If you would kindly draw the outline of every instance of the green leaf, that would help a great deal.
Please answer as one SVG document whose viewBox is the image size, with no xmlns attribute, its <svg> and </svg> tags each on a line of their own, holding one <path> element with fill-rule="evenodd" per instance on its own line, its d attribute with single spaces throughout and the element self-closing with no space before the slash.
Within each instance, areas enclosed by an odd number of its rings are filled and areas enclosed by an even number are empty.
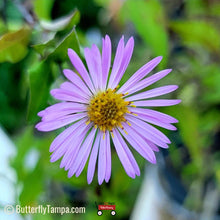
<svg viewBox="0 0 220 220">
<path fill-rule="evenodd" d="M 163 61 L 165 65 L 168 53 L 168 38 L 167 33 L 165 27 L 165 19 L 161 4 L 157 0 L 153 0 L 145 1 L 141 0 L 137 1 L 129 0 L 125 2 L 125 3 L 122 9 L 122 13 L 125 18 L 132 21 L 137 31 L 146 43 L 146 44 L 150 46 L 156 56 L 161 55 L 165 57 Z"/>
<path fill-rule="evenodd" d="M 80 19 L 80 12 L 78 10 L 74 10 L 73 12 L 65 16 L 59 18 L 52 21 L 46 21 L 44 20 L 40 21 L 41 26 L 45 29 L 51 31 L 55 31 L 68 30 L 68 31 L 74 26 L 78 24 Z"/>
<path fill-rule="evenodd" d="M 80 52 L 80 50 L 77 35 L 74 27 L 71 32 L 66 36 L 65 36 L 55 49 L 48 57 L 49 59 L 53 59 L 59 61 L 64 61 L 68 59 L 68 57 L 67 52 L 68 48 L 72 48 L 75 52 L 79 54 Z"/>
<path fill-rule="evenodd" d="M 46 107 L 47 102 L 49 95 L 49 88 L 52 81 L 51 71 L 50 67 L 50 63 L 45 61 L 41 61 L 41 62 L 35 64 L 29 71 L 30 94 L 30 99 L 28 109 L 28 113 L 27 120 L 32 123 L 37 121 L 38 117 L 37 118 L 37 113 L 41 110 Z"/>
<path fill-rule="evenodd" d="M 37 52 L 44 58 L 45 58 L 52 52 L 53 52 L 54 49 L 56 45 L 56 43 L 55 39 L 52 39 L 46 42 L 46 43 L 34 45 L 32 46 L 35 50 Z"/>
<path fill-rule="evenodd" d="M 54 1 L 54 0 L 37 0 L 33 1 L 34 10 L 36 14 L 39 19 L 50 20 L 51 18 L 51 11 Z"/>
<path fill-rule="evenodd" d="M 27 45 L 28 45 L 31 32 L 31 31 L 29 28 L 25 27 L 15 32 L 9 33 L 4 34 L 0 39 L 0 62 L 4 62 L 7 61 L 13 63 L 15 63 L 23 59 L 26 55 L 28 51 Z"/>
<path fill-rule="evenodd" d="M 44 44 L 40 44 L 36 45 L 33 46 L 36 51 L 41 54 L 42 58 L 45 59 L 51 59 L 55 61 L 61 62 L 66 60 L 68 59 L 67 52 L 68 48 L 71 48 L 77 52 L 75 53 L 80 53 L 80 49 L 77 34 L 75 28 L 71 28 L 73 29 L 67 34 L 57 43 L 57 39 L 56 35 L 55 38 L 51 40 Z"/>
<path fill-rule="evenodd" d="M 220 42 L 220 33 L 216 27 L 212 24 L 205 21 L 200 21 L 194 20 L 196 21 L 177 21 L 171 22 L 170 26 L 173 31 L 180 35 L 180 36 L 185 44 L 189 46 L 196 45 L 202 46 L 212 52 L 219 52 Z"/>
<path fill-rule="evenodd" d="M 59 47 L 58 52 L 63 51 L 67 48 L 72 48 L 76 51 L 79 52 L 79 44 L 77 39 L 77 35 L 75 29 L 75 27 L 78 23 L 80 19 L 80 13 L 78 10 L 74 10 L 71 14 L 57 20 L 55 20 L 51 22 L 44 22 L 45 26 L 45 28 L 54 31 L 59 31 L 55 34 L 54 38 L 46 42 L 32 46 L 35 50 L 37 52 L 41 55 L 43 59 L 45 59 Z M 63 60 L 63 54 L 60 54 L 60 56 L 56 56 L 59 54 L 55 55 L 56 58 L 59 57 Z M 67 50 L 64 52 L 67 53 Z M 60 48 L 65 47 L 62 49 Z"/>
</svg>

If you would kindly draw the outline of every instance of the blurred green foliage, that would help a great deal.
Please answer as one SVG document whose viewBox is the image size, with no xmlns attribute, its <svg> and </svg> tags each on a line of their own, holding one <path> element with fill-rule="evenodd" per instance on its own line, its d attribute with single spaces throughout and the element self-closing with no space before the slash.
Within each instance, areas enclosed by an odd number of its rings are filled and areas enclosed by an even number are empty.
<svg viewBox="0 0 220 220">
<path fill-rule="evenodd" d="M 214 25 L 209 22 L 199 20 L 196 20 L 192 21 L 175 21 L 171 23 L 171 29 L 177 33 L 182 39 L 183 43 L 190 47 L 190 45 L 195 46 L 193 45 L 198 45 L 202 47 L 203 47 L 211 52 L 219 52 L 220 42 L 219 35 L 219 31 Z M 204 33 L 208 33 L 209 34 L 204 34 Z"/>
<path fill-rule="evenodd" d="M 54 3 L 54 0 L 46 0 L 48 1 L 40 0 L 35 0 L 33 3 L 34 11 L 39 19 L 50 20 L 51 20 L 51 13 L 52 7 Z"/>
<path fill-rule="evenodd" d="M 166 19 L 164 13 L 163 8 L 160 2 L 156 0 L 143 1 L 139 1 L 127 0 L 123 6 L 120 12 L 125 22 L 131 20 L 135 28 L 138 33 L 146 43 L 152 50 L 154 56 L 162 55 L 164 57 L 163 63 L 165 66 L 167 61 L 169 52 L 168 49 L 168 36 L 166 28 Z"/>
<path fill-rule="evenodd" d="M 44 61 L 40 61 L 42 62 L 37 63 L 29 70 L 30 90 L 30 98 L 28 110 L 28 115 L 27 117 L 28 121 L 33 122 L 37 120 L 37 113 L 43 108 L 41 107 L 46 107 L 48 98 L 49 96 L 49 87 L 51 83 L 52 79 L 51 74 L 50 65 Z"/>
<path fill-rule="evenodd" d="M 95 219 L 97 216 L 95 202 L 116 202 L 117 214 L 113 219 L 126 219 L 130 216 L 136 197 L 141 185 L 143 175 L 133 180 L 127 177 L 115 153 L 112 156 L 112 177 L 110 183 L 98 186 L 95 175 L 93 183 L 88 187 L 86 180 L 86 169 L 79 178 L 68 179 L 65 171 L 59 168 L 59 161 L 55 163 L 50 163 L 49 146 L 55 136 L 59 134 L 61 130 L 44 134 L 38 132 L 34 129 L 34 125 L 39 119 L 36 113 L 55 102 L 49 94 L 50 89 L 59 85 L 64 79 L 61 69 L 71 67 L 67 54 L 67 48 L 72 48 L 84 59 L 80 52 L 83 47 L 89 45 L 90 31 L 99 30 L 96 34 L 109 34 L 115 43 L 123 33 L 126 39 L 133 34 L 135 38 L 135 45 L 134 54 L 123 81 L 127 79 L 142 65 L 152 57 L 159 55 L 164 55 L 163 63 L 159 68 L 173 68 L 173 72 L 155 86 L 163 84 L 178 84 L 180 88 L 171 98 L 182 98 L 182 104 L 171 108 L 164 108 L 160 110 L 179 119 L 178 130 L 173 137 L 171 133 L 166 131 L 167 135 L 173 138 L 169 154 L 164 161 L 170 163 L 188 190 L 188 194 L 185 204 L 187 208 L 201 211 L 203 206 L 203 196 L 206 192 L 209 181 L 214 184 L 214 188 L 220 189 L 219 137 L 220 133 L 220 37 L 220 5 L 218 1 L 195 0 L 180 1 L 148 0 L 107 1 L 99 0 L 92 1 L 62 0 L 38 0 L 32 1 L 12 0 L 0 4 L 0 112 L 0 123 L 13 139 L 17 147 L 17 154 L 11 164 L 16 172 L 18 181 L 16 186 L 22 186 L 17 199 L 21 205 L 30 205 L 45 204 L 75 206 L 87 206 L 86 215 L 74 215 L 74 219 Z M 25 162 L 32 150 L 39 153 L 34 168 L 29 170 Z M 63 216 L 49 215 L 41 216 L 36 214 L 32 219 L 73 219 L 70 215 Z M 134 152 L 143 174 L 145 161 Z M 111 218 L 110 214 L 106 212 L 102 215 L 106 220 Z M 185 162 L 184 157 L 189 158 Z M 114 50 L 117 45 L 113 44 Z"/>
<path fill-rule="evenodd" d="M 4 34 L 0 40 L 0 62 L 4 62 L 8 61 L 12 63 L 15 63 L 21 60 L 27 55 L 28 51 L 28 50 L 27 46 L 29 42 L 29 38 L 31 33 L 31 30 L 28 28 L 23 28 L 15 32 L 11 33 Z"/>
</svg>

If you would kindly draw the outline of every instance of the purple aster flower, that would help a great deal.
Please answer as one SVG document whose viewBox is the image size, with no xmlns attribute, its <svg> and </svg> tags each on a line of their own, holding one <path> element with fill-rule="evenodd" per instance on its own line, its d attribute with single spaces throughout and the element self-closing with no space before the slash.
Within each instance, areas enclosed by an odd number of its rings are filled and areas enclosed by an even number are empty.
<svg viewBox="0 0 220 220">
<path fill-rule="evenodd" d="M 163 113 L 149 109 L 149 107 L 168 106 L 179 104 L 180 100 L 160 99 L 150 99 L 172 92 L 179 87 L 175 85 L 168 85 L 145 91 L 143 89 L 161 79 L 171 72 L 171 69 L 166 69 L 150 76 L 146 77 L 160 62 L 162 58 L 161 56 L 155 58 L 146 64 L 138 70 L 119 88 L 119 83 L 130 61 L 133 52 L 134 44 L 134 40 L 132 36 L 125 45 L 123 36 L 118 44 L 114 61 L 111 70 L 111 43 L 110 39 L 107 35 L 102 42 L 102 55 L 95 44 L 90 48 L 85 48 L 84 52 L 88 70 L 84 65 L 78 55 L 71 49 L 68 50 L 68 55 L 77 72 L 67 69 L 63 71 L 65 76 L 69 81 L 62 83 L 59 89 L 53 89 L 51 92 L 52 96 L 62 102 L 53 105 L 38 113 L 43 120 L 36 125 L 37 129 L 44 132 L 51 131 L 69 125 L 71 125 L 55 138 L 50 147 L 51 157 L 51 162 L 56 161 L 62 157 L 60 167 L 68 171 L 68 177 L 79 176 L 84 168 L 88 159 L 87 182 L 91 184 L 95 172 L 96 162 L 98 167 L 98 181 L 100 185 L 104 180 L 108 182 L 111 175 L 111 152 L 110 139 L 112 139 L 113 144 L 119 158 L 127 174 L 132 178 L 140 175 L 139 167 L 128 145 L 128 143 L 142 156 L 151 163 L 156 163 L 156 159 L 154 151 L 159 151 L 158 147 L 167 148 L 171 142 L 163 133 L 151 125 L 156 125 L 171 130 L 177 130 L 172 124 L 178 122 L 175 118 Z"/>
</svg>

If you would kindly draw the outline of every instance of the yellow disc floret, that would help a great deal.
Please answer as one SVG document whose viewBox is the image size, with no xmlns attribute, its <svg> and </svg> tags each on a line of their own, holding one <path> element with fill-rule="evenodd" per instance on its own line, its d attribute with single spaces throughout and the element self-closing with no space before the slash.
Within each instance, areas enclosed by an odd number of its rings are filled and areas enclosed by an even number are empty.
<svg viewBox="0 0 220 220">
<path fill-rule="evenodd" d="M 117 126 L 122 127 L 121 122 L 122 122 L 126 121 L 125 117 L 125 113 L 129 113 L 127 106 L 131 103 L 127 101 L 126 101 L 122 98 L 124 94 L 119 94 L 115 93 L 115 90 L 109 89 L 105 90 L 107 91 L 97 93 L 90 101 L 90 103 L 87 110 L 88 110 L 89 121 L 94 123 L 94 126 L 97 126 L 103 131 L 107 130 L 112 131 L 113 128 Z"/>
</svg>

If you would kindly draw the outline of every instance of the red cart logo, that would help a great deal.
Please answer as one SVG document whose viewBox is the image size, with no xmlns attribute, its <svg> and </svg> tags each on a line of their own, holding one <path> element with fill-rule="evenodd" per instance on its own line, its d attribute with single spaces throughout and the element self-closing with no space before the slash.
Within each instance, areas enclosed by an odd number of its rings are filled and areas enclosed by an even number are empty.
<svg viewBox="0 0 220 220">
<path fill-rule="evenodd" d="M 112 212 L 110 212 L 113 217 L 116 213 L 115 208 L 116 210 L 116 206 L 114 204 L 110 203 L 106 203 L 97 205 L 97 202 L 96 205 L 98 210 L 97 213 L 100 217 L 103 213 L 103 210 L 108 210 Z"/>
</svg>

